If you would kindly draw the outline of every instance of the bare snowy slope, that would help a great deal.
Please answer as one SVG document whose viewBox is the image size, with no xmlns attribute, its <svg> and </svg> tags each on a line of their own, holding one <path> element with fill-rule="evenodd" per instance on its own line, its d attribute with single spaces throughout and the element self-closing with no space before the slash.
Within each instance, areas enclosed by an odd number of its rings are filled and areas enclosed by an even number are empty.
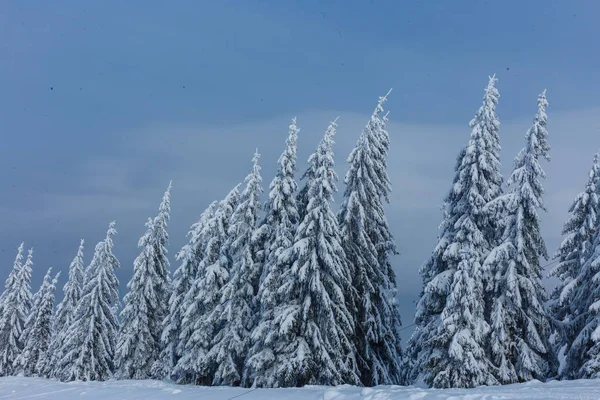
<svg viewBox="0 0 600 400">
<path fill-rule="evenodd" d="M 62 383 L 44 379 L 16 377 L 0 378 L 0 400 L 72 400 L 76 399 L 127 400 L 224 400 L 235 398 L 239 400 L 397 400 L 405 399 L 412 400 L 485 400 L 593 400 L 600 400 L 600 380 L 584 380 L 544 383 L 536 382 L 498 387 L 485 387 L 474 389 L 458 389 L 442 390 L 422 389 L 414 387 L 382 386 L 374 388 L 361 388 L 346 386 L 336 388 L 315 386 L 298 389 L 260 389 L 252 391 L 246 389 L 223 387 L 203 387 L 178 385 L 156 381 L 119 381 Z"/>
</svg>

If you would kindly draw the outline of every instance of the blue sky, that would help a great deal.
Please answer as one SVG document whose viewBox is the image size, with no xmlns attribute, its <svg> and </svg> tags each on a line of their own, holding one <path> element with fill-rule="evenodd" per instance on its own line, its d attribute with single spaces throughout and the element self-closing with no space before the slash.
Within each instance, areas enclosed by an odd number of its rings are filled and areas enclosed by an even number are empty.
<svg viewBox="0 0 600 400">
<path fill-rule="evenodd" d="M 265 188 L 272 177 L 291 117 L 297 115 L 302 130 L 299 142 L 300 169 L 332 118 L 340 116 L 337 150 L 337 172 L 343 177 L 345 160 L 380 95 L 394 88 L 388 104 L 392 142 L 390 169 L 394 192 L 388 215 L 402 255 L 393 261 L 398 275 L 404 323 L 409 325 L 420 282 L 416 271 L 432 250 L 441 216 L 437 208 L 450 186 L 455 155 L 469 137 L 468 123 L 479 106 L 488 75 L 498 74 L 504 173 L 508 173 L 534 111 L 537 93 L 547 87 L 553 162 L 548 164 L 547 205 L 543 228 L 550 252 L 554 253 L 569 203 L 584 183 L 593 153 L 600 147 L 600 83 L 596 77 L 600 55 L 596 18 L 600 11 L 600 3 L 593 1 L 277 1 L 247 1 L 9 2 L 0 9 L 0 251 L 0 276 L 7 276 L 19 242 L 35 247 L 34 287 L 40 283 L 46 269 L 65 270 L 76 251 L 79 237 L 87 239 L 87 262 L 111 219 L 117 220 L 116 252 L 123 265 L 119 275 L 123 289 L 130 275 L 137 242 L 147 216 L 152 215 L 169 180 L 173 178 L 172 256 L 185 242 L 185 232 L 210 202 L 220 198 L 249 171 L 251 155 L 257 145 L 262 154 Z"/>
</svg>

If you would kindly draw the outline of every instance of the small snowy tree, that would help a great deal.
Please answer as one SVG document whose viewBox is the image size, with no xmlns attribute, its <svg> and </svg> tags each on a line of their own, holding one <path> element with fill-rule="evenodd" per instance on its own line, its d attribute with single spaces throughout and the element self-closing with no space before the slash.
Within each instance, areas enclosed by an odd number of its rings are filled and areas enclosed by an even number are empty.
<svg viewBox="0 0 600 400">
<path fill-rule="evenodd" d="M 258 163 L 260 155 L 256 152 L 253 158 L 253 170 L 246 178 L 246 186 L 241 195 L 240 203 L 232 215 L 228 233 L 229 238 L 226 248 L 227 253 L 231 260 L 230 278 L 221 290 L 221 314 L 218 320 L 219 329 L 216 333 L 211 348 L 207 355 L 207 363 L 216 365 L 213 384 L 237 386 L 241 383 L 243 366 L 250 344 L 250 335 L 256 324 L 256 309 L 255 305 L 260 275 L 260 269 L 256 267 L 257 249 L 252 239 L 257 226 L 261 208 L 260 197 L 263 190 L 261 182 L 260 167 Z"/>
<path fill-rule="evenodd" d="M 583 264 L 591 257 L 593 250 L 593 240 L 599 222 L 600 204 L 598 193 L 599 189 L 600 167 L 600 153 L 594 156 L 593 165 L 588 176 L 588 181 L 583 192 L 576 197 L 569 210 L 571 215 L 564 225 L 562 233 L 565 237 L 554 257 L 558 259 L 558 265 L 552 270 L 550 275 L 559 278 L 560 282 L 553 292 L 549 304 L 553 317 L 560 326 L 555 345 L 558 354 L 566 354 L 577 332 L 577 326 L 578 316 L 587 313 L 589 304 L 573 302 L 573 298 L 577 295 L 578 283 L 576 279 L 579 275 Z M 574 371 L 562 371 L 562 365 L 558 375 L 568 375 Z"/>
<path fill-rule="evenodd" d="M 333 139 L 336 128 L 335 120 L 329 126 L 316 151 L 309 157 L 309 164 L 314 170 L 309 173 L 313 176 L 308 192 L 309 201 L 305 216 L 298 227 L 292 245 L 281 254 L 282 262 L 291 266 L 282 271 L 282 284 L 277 292 L 279 306 L 275 309 L 269 341 L 273 352 L 272 370 L 264 378 L 270 386 L 282 387 L 310 385 L 335 385 L 345 383 L 360 384 L 356 365 L 354 344 L 352 340 L 354 325 L 351 313 L 346 306 L 347 300 L 345 296 L 350 290 L 351 278 L 347 260 L 342 247 L 338 222 L 331 208 L 337 176 L 334 170 Z"/>
<path fill-rule="evenodd" d="M 14 373 L 13 363 L 21 353 L 24 347 L 23 338 L 23 333 L 32 303 L 32 298 L 30 284 L 33 262 L 32 258 L 33 254 L 33 249 L 29 250 L 25 264 L 22 266 L 22 261 L 23 243 L 20 244 L 13 268 L 6 282 L 6 288 L 2 298 L 2 314 L 0 317 L 0 376 L 8 376 Z"/>
<path fill-rule="evenodd" d="M 265 244 L 265 262 L 262 269 L 262 277 L 258 293 L 260 319 L 252 333 L 251 341 L 252 345 L 248 355 L 245 367 L 243 382 L 246 386 L 264 386 L 271 387 L 275 384 L 272 373 L 274 357 L 271 345 L 276 334 L 273 330 L 273 321 L 279 298 L 278 291 L 282 284 L 282 277 L 284 270 L 290 267 L 281 257 L 282 252 L 292 246 L 294 238 L 295 228 L 298 222 L 298 214 L 295 196 L 297 185 L 294 176 L 296 169 L 297 136 L 299 131 L 295 117 L 289 127 L 289 133 L 284 151 L 279 158 L 277 174 L 270 184 L 269 199 L 266 204 L 266 217 L 255 235 L 259 241 Z"/>
<path fill-rule="evenodd" d="M 37 293 L 37 301 L 31 311 L 27 327 L 22 334 L 24 346 L 23 351 L 14 362 L 14 366 L 15 372 L 22 373 L 26 376 L 36 376 L 41 374 L 49 363 L 48 347 L 50 343 L 56 286 L 60 271 L 51 282 L 51 267 L 45 276 L 41 287 Z"/>
<path fill-rule="evenodd" d="M 140 239 L 138 245 L 143 250 L 134 261 L 133 276 L 127 286 L 129 291 L 124 298 L 125 306 L 121 313 L 122 322 L 115 354 L 117 370 L 115 375 L 121 379 L 147 379 L 151 377 L 151 369 L 158 358 L 161 350 L 160 343 L 160 338 L 162 330 L 162 323 L 166 315 L 170 281 L 169 276 L 169 264 L 166 247 L 168 241 L 167 224 L 169 220 L 170 208 L 170 184 L 159 207 L 159 214 L 153 219 L 149 218 L 146 224 L 147 229 L 145 233 Z"/>
<path fill-rule="evenodd" d="M 348 159 L 350 166 L 345 178 L 346 188 L 339 218 L 343 246 L 352 269 L 353 285 L 357 292 L 355 302 L 356 342 L 362 383 L 368 387 L 383 384 L 398 384 L 401 378 L 400 318 L 397 307 L 395 277 L 389 263 L 389 253 L 397 253 L 386 220 L 382 199 L 387 199 L 391 186 L 386 170 L 387 148 L 389 140 L 385 125 L 385 119 L 380 115 L 383 111 L 383 104 L 387 99 L 387 95 L 380 98 L 377 106 Z"/>
<path fill-rule="evenodd" d="M 161 345 L 162 349 L 159 358 L 152 367 L 152 375 L 159 378 L 164 378 L 171 375 L 175 366 L 182 355 L 183 344 L 180 340 L 182 318 L 185 311 L 185 297 L 198 275 L 198 266 L 205 247 L 204 231 L 208 220 L 213 217 L 217 205 L 213 202 L 201 215 L 200 219 L 190 227 L 188 234 L 189 242 L 177 253 L 176 259 L 182 263 L 175 272 L 173 278 L 172 289 L 168 303 L 169 307 L 168 312 L 162 323 Z"/>
<path fill-rule="evenodd" d="M 83 287 L 84 275 L 84 261 L 83 257 L 84 245 L 84 241 L 82 238 L 76 255 L 69 267 L 69 274 L 67 283 L 63 286 L 63 292 L 64 296 L 57 308 L 53 323 L 53 332 L 48 351 L 49 362 L 45 364 L 38 374 L 48 377 L 54 377 L 56 372 L 55 367 L 62 358 L 60 351 L 63 347 L 68 330 L 74 320 L 74 314 L 80 300 Z"/>
<path fill-rule="evenodd" d="M 540 261 L 542 257 L 547 259 L 547 252 L 544 241 L 540 233 L 538 209 L 545 210 L 542 196 L 544 192 L 541 180 L 545 178 L 545 174 L 539 162 L 540 157 L 549 159 L 548 153 L 546 108 L 548 104 L 544 92 L 538 97 L 538 110 L 532 126 L 525 135 L 526 145 L 516 158 L 513 172 L 508 182 L 510 192 L 488 203 L 486 208 L 492 210 L 500 210 L 504 218 L 501 222 L 503 229 L 502 242 L 491 251 L 485 263 L 493 278 L 491 317 L 491 356 L 497 368 L 497 379 L 503 384 L 545 379 L 554 364 L 552 350 L 549 344 L 550 324 L 544 305 L 546 294 L 541 282 L 542 272 Z"/>
<path fill-rule="evenodd" d="M 117 233 L 114 221 L 109 224 L 106 238 L 96 245 L 93 258 L 85 273 L 85 280 L 81 299 L 76 309 L 73 321 L 67 332 L 65 342 L 60 352 L 63 356 L 58 365 L 56 376 L 63 381 L 81 380 L 86 381 L 108 379 L 114 371 L 114 354 L 116 342 L 116 336 L 119 326 L 116 311 L 119 304 L 118 287 L 119 283 L 114 271 L 121 266 L 113 253 L 113 242 L 112 237 Z"/>
<path fill-rule="evenodd" d="M 499 122 L 495 111 L 499 96 L 495 87 L 496 77 L 491 77 L 485 91 L 482 105 L 469 125 L 472 129 L 469 143 L 461 152 L 457 160 L 453 187 L 444 202 L 444 219 L 440 227 L 439 239 L 431 257 L 420 271 L 423 281 L 423 288 L 415 316 L 416 327 L 408 346 L 410 373 L 406 380 L 410 383 L 423 379 L 428 385 L 439 388 L 452 387 L 472 387 L 499 383 L 493 374 L 494 368 L 486 353 L 486 341 L 490 328 L 485 317 L 485 272 L 482 267 L 483 260 L 498 237 L 495 225 L 483 211 L 486 204 L 501 194 L 502 177 L 500 173 L 498 128 Z"/>
<path fill-rule="evenodd" d="M 182 327 L 180 337 L 181 351 L 182 355 L 174 369 L 173 375 L 178 382 L 211 385 L 214 377 L 215 366 L 207 363 L 207 354 L 218 327 L 216 323 L 220 315 L 220 295 L 223 286 L 229 278 L 229 259 L 226 253 L 227 233 L 231 217 L 239 202 L 239 185 L 236 185 L 218 205 L 214 214 L 207 222 L 203 232 L 206 243 L 202 258 L 200 262 L 197 277 L 185 297 L 182 315 Z"/>
</svg>

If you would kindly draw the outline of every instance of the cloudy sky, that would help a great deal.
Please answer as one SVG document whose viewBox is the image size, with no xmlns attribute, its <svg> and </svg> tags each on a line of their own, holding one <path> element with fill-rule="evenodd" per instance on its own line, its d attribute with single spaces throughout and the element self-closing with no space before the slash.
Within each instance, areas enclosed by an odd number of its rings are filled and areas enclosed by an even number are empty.
<svg viewBox="0 0 600 400">
<path fill-rule="evenodd" d="M 507 175 L 536 109 L 536 95 L 547 88 L 552 161 L 546 165 L 547 212 L 543 217 L 543 231 L 551 254 L 555 251 L 571 200 L 584 185 L 593 155 L 600 146 L 600 81 L 596 78 L 600 61 L 597 21 L 600 5 L 597 1 L 505 1 L 501 2 L 389 1 L 191 1 L 163 2 L 146 0 L 123 2 L 36 1 L 6 2 L 0 11 L 0 282 L 8 275 L 19 242 L 35 247 L 34 288 L 39 285 L 47 267 L 66 271 L 81 237 L 87 241 L 86 262 L 112 219 L 117 221 L 115 252 L 123 264 L 119 276 L 123 290 L 131 275 L 138 237 L 143 233 L 145 218 L 154 214 L 169 180 L 173 179 L 171 238 L 171 256 L 185 243 L 187 230 L 210 202 L 221 198 L 248 173 L 254 148 L 259 147 L 266 187 L 271 179 L 293 115 L 298 117 L 300 169 L 332 118 L 340 116 L 336 148 L 338 174 L 345 174 L 345 160 L 380 96 L 394 88 L 386 106 L 390 113 L 390 173 L 394 190 L 387 214 L 401 255 L 394 259 L 404 325 L 409 325 L 421 283 L 417 271 L 435 245 L 442 198 L 450 187 L 456 154 L 469 138 L 468 123 L 479 106 L 488 76 L 496 72 L 499 82 L 503 171 Z"/>
</svg>

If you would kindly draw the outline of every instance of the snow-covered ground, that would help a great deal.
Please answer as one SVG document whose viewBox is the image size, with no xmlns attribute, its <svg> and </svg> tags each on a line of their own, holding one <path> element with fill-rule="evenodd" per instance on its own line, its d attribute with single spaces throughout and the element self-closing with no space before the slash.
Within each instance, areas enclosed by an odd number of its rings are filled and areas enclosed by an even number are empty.
<svg viewBox="0 0 600 400">
<path fill-rule="evenodd" d="M 111 400 L 227 400 L 235 398 L 239 400 L 396 400 L 404 399 L 413 400 L 426 400 L 430 399 L 443 400 L 508 400 L 512 399 L 527 400 L 550 400 L 554 399 L 569 400 L 600 400 L 600 380 L 583 380 L 545 383 L 535 382 L 497 387 L 485 387 L 474 389 L 454 389 L 444 390 L 422 389 L 414 387 L 384 386 L 373 388 L 361 388 L 346 386 L 336 388 L 315 386 L 298 389 L 258 389 L 251 392 L 247 389 L 223 387 L 205 387 L 177 385 L 158 381 L 122 381 L 62 383 L 44 379 L 16 377 L 0 378 L 0 400 L 43 399 L 54 400 L 92 399 Z"/>
</svg>

